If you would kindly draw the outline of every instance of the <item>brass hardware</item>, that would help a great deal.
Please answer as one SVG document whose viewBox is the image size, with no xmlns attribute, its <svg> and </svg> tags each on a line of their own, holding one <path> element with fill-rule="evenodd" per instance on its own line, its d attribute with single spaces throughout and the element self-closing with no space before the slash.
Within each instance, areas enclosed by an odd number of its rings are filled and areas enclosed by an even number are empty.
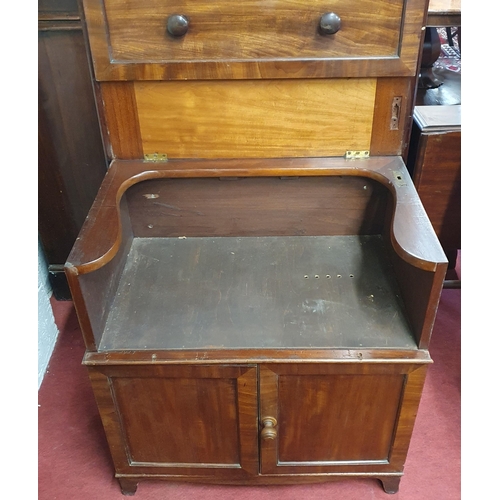
<svg viewBox="0 0 500 500">
<path fill-rule="evenodd" d="M 392 104 L 391 113 L 390 130 L 398 130 L 399 128 L 400 115 L 401 111 L 401 107 L 402 97 L 394 97 Z"/>
<path fill-rule="evenodd" d="M 320 19 L 319 26 L 319 30 L 320 34 L 325 35 L 331 35 L 335 33 L 340 30 L 341 26 L 341 20 L 339 16 L 333 12 L 329 12 L 322 15 Z"/>
<path fill-rule="evenodd" d="M 189 21 L 187 17 L 183 15 L 179 14 L 174 14 L 169 17 L 167 23 L 167 31 L 171 36 L 178 37 L 185 35 L 187 33 L 189 25 Z"/>
<path fill-rule="evenodd" d="M 167 155 L 165 154 L 155 153 L 151 153 L 149 154 L 144 154 L 144 160 L 150 162 L 163 162 L 168 161 Z"/>
<path fill-rule="evenodd" d="M 277 429 L 276 431 L 277 420 L 273 417 L 264 417 L 262 420 L 263 428 L 261 432 L 261 438 L 266 440 L 269 439 L 275 439 L 277 436 Z"/>
<path fill-rule="evenodd" d="M 371 155 L 370 154 L 369 150 L 366 150 L 362 151 L 346 151 L 345 156 L 346 159 L 358 159 L 367 158 Z"/>
</svg>

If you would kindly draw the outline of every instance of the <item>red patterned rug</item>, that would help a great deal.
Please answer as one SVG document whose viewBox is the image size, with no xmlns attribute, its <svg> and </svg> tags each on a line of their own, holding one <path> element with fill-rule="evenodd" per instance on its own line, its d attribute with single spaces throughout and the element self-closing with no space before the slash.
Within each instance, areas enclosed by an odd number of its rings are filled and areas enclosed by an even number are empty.
<svg viewBox="0 0 500 500">
<path fill-rule="evenodd" d="M 441 43 L 441 53 L 434 65 L 435 68 L 443 68 L 456 73 L 461 73 L 461 56 L 458 38 L 458 29 L 455 27 L 451 27 L 451 38 L 449 41 L 446 28 L 437 28 Z"/>
</svg>

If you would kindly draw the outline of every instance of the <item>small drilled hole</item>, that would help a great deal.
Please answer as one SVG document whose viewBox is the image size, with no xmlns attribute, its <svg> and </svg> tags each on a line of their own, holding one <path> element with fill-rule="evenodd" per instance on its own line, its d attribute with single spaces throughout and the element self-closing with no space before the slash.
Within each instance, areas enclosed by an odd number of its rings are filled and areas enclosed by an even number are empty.
<svg viewBox="0 0 500 500">
<path fill-rule="evenodd" d="M 352 274 L 349 275 L 350 278 L 354 278 L 354 275 Z"/>
<path fill-rule="evenodd" d="M 331 275 L 327 274 L 326 277 L 326 279 L 330 279 L 331 277 Z"/>
<path fill-rule="evenodd" d="M 319 275 L 315 275 L 315 279 L 319 279 Z"/>
<path fill-rule="evenodd" d="M 308 275 L 304 275 L 304 278 L 307 279 L 310 277 Z"/>
<path fill-rule="evenodd" d="M 342 276 L 343 275 L 337 274 L 337 278 L 341 278 Z"/>
</svg>

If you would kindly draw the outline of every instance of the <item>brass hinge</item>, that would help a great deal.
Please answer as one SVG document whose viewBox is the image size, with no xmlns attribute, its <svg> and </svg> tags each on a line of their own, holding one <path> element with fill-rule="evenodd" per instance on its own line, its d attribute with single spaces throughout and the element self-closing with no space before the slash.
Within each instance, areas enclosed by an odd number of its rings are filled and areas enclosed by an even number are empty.
<svg viewBox="0 0 500 500">
<path fill-rule="evenodd" d="M 345 156 L 346 159 L 358 159 L 367 158 L 371 155 L 370 154 L 369 150 L 360 151 L 356 151 L 352 150 L 353 151 L 346 151 Z"/>
<path fill-rule="evenodd" d="M 167 154 L 157 153 L 151 153 L 149 154 L 144 154 L 144 160 L 150 162 L 163 162 L 168 161 L 168 159 Z"/>
</svg>

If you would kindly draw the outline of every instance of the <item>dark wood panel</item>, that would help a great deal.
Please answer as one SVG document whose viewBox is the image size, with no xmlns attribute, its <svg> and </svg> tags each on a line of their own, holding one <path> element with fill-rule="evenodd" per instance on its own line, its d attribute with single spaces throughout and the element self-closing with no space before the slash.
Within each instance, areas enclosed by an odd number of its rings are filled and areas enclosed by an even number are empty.
<svg viewBox="0 0 500 500">
<path fill-rule="evenodd" d="M 412 175 L 419 195 L 438 237 L 446 252 L 461 248 L 461 131 L 427 134 L 421 134 L 418 139 L 418 152 Z"/>
<path fill-rule="evenodd" d="M 138 237 L 175 236 L 271 236 L 377 234 L 382 232 L 390 192 L 381 184 L 368 178 L 342 177 L 261 178 L 243 178 L 231 180 L 213 179 L 158 179 L 141 182 L 130 187 L 126 193 L 134 235 Z"/>
<path fill-rule="evenodd" d="M 117 405 L 121 410 L 121 418 L 132 465 L 196 464 L 237 466 L 239 461 L 237 417 L 236 411 L 237 403 L 235 380 L 222 379 L 182 378 L 139 378 L 131 377 L 111 379 Z"/>
<path fill-rule="evenodd" d="M 279 380 L 279 389 L 278 419 L 280 428 L 278 457 L 280 465 L 299 465 L 314 462 L 320 465 L 330 462 L 356 462 L 377 461 L 383 463 L 388 461 L 404 379 L 402 375 L 280 375 Z"/>
<path fill-rule="evenodd" d="M 78 277 L 70 275 L 69 284 L 76 311 L 80 319 L 81 327 L 87 349 L 95 350 L 100 341 L 111 306 L 115 300 L 117 288 L 133 239 L 126 203 L 121 203 L 121 245 L 116 257 L 107 265 L 89 274 Z M 85 304 L 82 300 L 82 293 L 85 298 Z M 78 285 L 74 282 L 78 278 Z"/>
<path fill-rule="evenodd" d="M 232 160 L 151 162 L 117 161 L 112 165 L 92 209 L 92 216 L 81 230 L 87 236 L 78 241 L 70 256 L 70 266 L 77 268 L 79 274 L 90 272 L 108 262 L 115 254 L 119 247 L 119 212 L 116 205 L 128 188 L 142 181 L 161 178 L 216 177 L 259 177 L 296 176 L 303 177 L 318 176 L 322 177 L 341 176 L 367 177 L 378 181 L 394 194 L 395 204 L 391 212 L 392 226 L 387 229 L 390 243 L 401 257 L 419 268 L 434 271 L 439 263 L 446 262 L 442 249 L 422 206 L 410 177 L 400 157 L 374 157 L 360 162 L 338 158 L 324 158 Z"/>
<path fill-rule="evenodd" d="M 411 95 L 412 79 L 406 78 L 378 78 L 377 85 L 370 151 L 370 155 L 400 155 L 404 154 L 407 138 L 408 125 L 411 123 L 413 109 Z"/>
<path fill-rule="evenodd" d="M 78 19 L 79 15 L 78 0 L 38 0 L 38 15 L 39 19 L 64 19 L 73 18 Z"/>
<path fill-rule="evenodd" d="M 278 364 L 260 367 L 260 385 L 261 423 L 266 416 L 275 418 L 275 437 L 268 438 L 261 432 L 262 473 L 267 474 L 341 474 L 356 471 L 361 474 L 386 473 L 402 473 L 426 371 L 425 367 L 409 363 L 381 364 L 352 363 L 348 365 L 324 364 Z"/>
<path fill-rule="evenodd" d="M 347 236 L 319 237 L 291 236 L 287 237 L 199 238 L 139 238 L 134 240 L 117 292 L 117 299 L 109 312 L 99 351 L 130 350 L 241 348 L 273 347 L 277 348 L 384 347 L 416 349 L 404 311 L 381 237 L 373 236 Z"/>
<path fill-rule="evenodd" d="M 104 82 L 98 86 L 98 94 L 102 123 L 110 149 L 110 154 L 113 158 L 128 159 L 137 159 L 143 157 L 143 151 L 141 133 L 137 112 L 137 107 L 133 83 L 125 82 L 120 82 L 108 83 Z"/>
<path fill-rule="evenodd" d="M 90 366 L 111 366 L 145 364 L 152 362 L 164 365 L 180 365 L 215 363 L 279 363 L 277 362 L 300 364 L 305 362 L 318 364 L 335 363 L 347 365 L 358 365 L 360 360 L 364 361 L 364 365 L 376 364 L 381 365 L 393 364 L 398 365 L 401 361 L 424 364 L 432 362 L 428 352 L 424 350 L 392 349 L 369 349 L 365 348 L 353 349 L 294 349 L 278 350 L 271 348 L 258 348 L 256 349 L 232 350 L 225 349 L 197 350 L 191 350 L 147 351 L 93 352 L 87 351 L 84 357 L 84 364 Z"/>
<path fill-rule="evenodd" d="M 38 216 L 40 238 L 49 264 L 63 265 L 76 238 L 106 172 L 107 165 L 105 160 L 85 47 L 81 30 L 52 31 L 39 31 L 38 49 L 39 73 L 39 152 Z"/>
<path fill-rule="evenodd" d="M 40 105 L 41 100 L 39 95 L 38 122 L 38 230 L 43 249 L 48 261 L 54 263 L 64 263 L 78 232 L 78 228 L 73 216 L 71 203 L 67 193 L 61 171 L 56 168 L 58 152 L 56 150 L 50 134 L 49 123 L 49 118 L 45 110 Z"/>
<path fill-rule="evenodd" d="M 97 401 L 108 435 L 117 471 L 121 473 L 182 475 L 232 477 L 243 477 L 257 473 L 257 370 L 254 366 L 207 366 L 187 367 L 145 366 L 90 369 L 90 375 Z"/>
<path fill-rule="evenodd" d="M 441 291 L 447 268 L 447 263 L 440 263 L 436 272 L 430 272 L 418 269 L 410 265 L 393 252 L 390 252 L 390 254 L 404 302 L 406 311 L 419 348 L 424 349 L 428 349 L 439 302 Z"/>
</svg>

